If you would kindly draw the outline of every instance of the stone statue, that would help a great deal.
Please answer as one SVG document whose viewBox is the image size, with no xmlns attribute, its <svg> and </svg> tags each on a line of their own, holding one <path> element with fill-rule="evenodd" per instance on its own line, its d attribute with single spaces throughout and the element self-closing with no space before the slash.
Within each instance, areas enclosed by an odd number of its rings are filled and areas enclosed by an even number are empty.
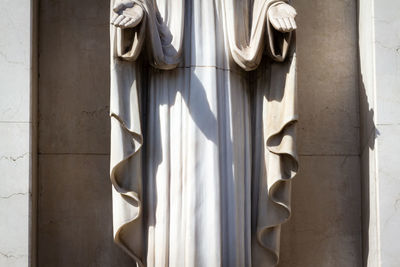
<svg viewBox="0 0 400 267">
<path fill-rule="evenodd" d="M 113 186 L 114 241 L 141 266 L 198 266 L 202 267 L 229 266 L 276 266 L 279 259 L 280 227 L 290 216 L 291 180 L 297 172 L 298 166 L 295 146 L 296 102 L 296 62 L 294 36 L 296 11 L 285 1 L 267 0 L 116 0 L 111 3 L 111 178 Z"/>
</svg>

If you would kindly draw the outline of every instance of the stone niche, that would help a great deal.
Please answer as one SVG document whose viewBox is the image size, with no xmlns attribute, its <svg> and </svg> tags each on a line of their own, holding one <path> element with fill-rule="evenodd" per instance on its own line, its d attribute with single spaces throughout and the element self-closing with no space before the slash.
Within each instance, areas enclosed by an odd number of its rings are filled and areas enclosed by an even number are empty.
<svg viewBox="0 0 400 267">
<path fill-rule="evenodd" d="M 109 0 L 41 0 L 39 12 L 39 97 L 38 197 L 37 258 L 39 267 L 102 266 L 134 267 L 134 262 L 112 243 L 112 225 L 111 186 L 109 180 L 109 149 L 110 145 L 109 98 Z M 361 205 L 358 90 L 357 13 L 356 1 L 344 0 L 294 0 L 293 4 L 298 12 L 298 28 L 297 35 L 299 108 L 298 147 L 300 158 L 300 172 L 294 182 L 292 202 L 292 219 L 283 227 L 282 234 L 280 267 L 338 266 L 345 267 L 361 266 Z"/>
</svg>

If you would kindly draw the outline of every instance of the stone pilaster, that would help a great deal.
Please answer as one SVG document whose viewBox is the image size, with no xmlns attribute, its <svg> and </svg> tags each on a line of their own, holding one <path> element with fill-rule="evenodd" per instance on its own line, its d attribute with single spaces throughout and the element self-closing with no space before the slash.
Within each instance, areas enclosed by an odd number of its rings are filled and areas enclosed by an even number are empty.
<svg viewBox="0 0 400 267">
<path fill-rule="evenodd" d="M 34 197 L 36 168 L 35 157 L 36 153 L 35 148 L 36 144 L 35 131 L 35 86 L 36 82 L 35 37 L 34 8 L 36 1 L 18 0 L 3 0 L 0 5 L 0 129 L 0 247 L 0 266 L 17 267 L 34 266 L 35 256 L 34 250 L 35 236 L 35 219 L 36 215 Z"/>
</svg>

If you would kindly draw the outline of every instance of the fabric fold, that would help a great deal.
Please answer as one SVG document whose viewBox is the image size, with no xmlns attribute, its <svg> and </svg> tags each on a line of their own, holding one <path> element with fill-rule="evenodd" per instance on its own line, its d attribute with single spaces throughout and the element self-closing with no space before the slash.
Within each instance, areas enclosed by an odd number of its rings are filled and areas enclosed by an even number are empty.
<svg viewBox="0 0 400 267">
<path fill-rule="evenodd" d="M 298 118 L 296 106 L 297 97 L 296 94 L 296 55 L 293 48 L 289 56 L 285 62 L 281 63 L 272 63 L 270 71 L 272 77 L 270 86 L 268 91 L 262 88 L 263 84 L 262 78 L 257 81 L 257 90 L 265 91 L 262 109 L 263 109 L 263 132 L 265 148 L 265 172 L 261 179 L 259 191 L 259 200 L 257 224 L 257 239 L 261 247 L 269 251 L 274 259 L 271 265 L 275 266 L 279 260 L 280 237 L 281 225 L 289 219 L 291 212 L 291 181 L 298 172 L 298 160 L 296 148 L 296 125 Z"/>
<path fill-rule="evenodd" d="M 272 258 L 264 260 L 274 267 L 279 262 L 280 233 L 281 225 L 289 219 L 291 212 L 290 208 L 291 180 L 296 174 L 298 170 L 298 162 L 295 141 L 296 135 L 295 126 L 298 118 L 296 100 L 296 65 L 295 42 L 292 38 L 293 33 L 281 33 L 272 28 L 268 15 L 268 9 L 274 5 L 289 1 L 263 0 L 254 0 L 252 8 L 252 21 L 250 27 L 246 20 L 246 12 L 239 12 L 244 8 L 240 6 L 240 2 L 232 0 L 226 0 L 225 12 L 230 50 L 234 61 L 242 68 L 247 71 L 253 70 L 259 67 L 260 63 L 270 65 L 266 68 L 262 67 L 256 70 L 256 90 L 262 92 L 263 98 L 262 108 L 263 116 L 263 132 L 265 148 L 265 171 L 261 171 L 263 177 L 259 177 L 259 193 L 256 234 L 258 245 L 270 252 Z M 270 58 L 261 63 L 263 52 Z"/>
<path fill-rule="evenodd" d="M 161 0 L 132 0 L 137 4 L 141 6 L 144 11 L 144 15 L 140 24 L 136 27 L 132 29 L 113 29 L 117 31 L 116 40 L 116 53 L 114 55 L 124 60 L 135 61 L 141 52 L 144 42 L 146 47 L 146 55 L 149 64 L 158 69 L 168 70 L 174 68 L 180 63 L 182 54 L 182 47 L 184 27 L 184 0 L 175 0 L 173 7 L 170 5 L 163 5 Z"/>
<path fill-rule="evenodd" d="M 171 16 L 164 20 L 156 1 L 148 0 L 135 0 L 144 10 L 144 17 L 138 26 L 132 29 L 122 29 L 112 26 L 110 30 L 111 58 L 111 69 L 110 106 L 111 128 L 110 176 L 113 187 L 113 219 L 114 239 L 117 244 L 141 266 L 145 266 L 144 261 L 143 237 L 144 233 L 141 198 L 143 194 L 142 189 L 142 163 L 141 148 L 143 144 L 141 111 L 142 77 L 143 73 L 138 60 L 145 44 L 147 48 L 145 55 L 153 67 L 161 69 L 171 69 L 176 67 L 180 61 L 183 32 L 183 20 L 184 0 L 176 1 L 173 9 L 169 7 L 164 7 L 163 13 L 169 12 Z M 113 7 L 116 1 L 111 1 L 111 17 L 113 14 Z"/>
<path fill-rule="evenodd" d="M 279 33 L 274 37 L 276 32 L 272 27 L 269 21 L 268 14 L 268 9 L 275 4 L 289 2 L 280 0 L 255 0 L 251 7 L 252 17 L 251 21 L 249 21 L 248 11 L 241 1 L 229 0 L 225 0 L 225 17 L 230 48 L 233 59 L 240 67 L 247 71 L 255 70 L 260 63 L 264 50 L 264 45 L 269 56 L 275 61 L 282 62 L 285 60 L 291 39 L 292 33 Z M 266 45 L 264 39 L 268 39 Z M 249 33 L 249 28 L 251 29 Z"/>
<path fill-rule="evenodd" d="M 290 218 L 290 209 L 291 180 L 298 172 L 298 162 L 295 144 L 297 115 L 296 104 L 296 59 L 294 33 L 277 33 L 270 24 L 267 11 L 272 5 L 287 1 L 269 0 L 255 0 L 250 8 L 243 5 L 242 1 L 230 0 L 223 0 L 224 23 L 228 38 L 230 52 L 233 59 L 245 71 L 256 70 L 255 90 L 260 91 L 263 129 L 261 129 L 265 146 L 263 170 L 259 178 L 258 192 L 251 192 L 258 195 L 257 213 L 254 251 L 260 249 L 267 253 L 265 263 L 274 266 L 279 262 L 280 226 Z M 184 23 L 184 0 L 171 1 L 153 0 L 134 0 L 145 10 L 143 20 L 136 28 L 123 30 L 112 26 L 110 30 L 111 44 L 111 91 L 110 95 L 111 135 L 110 175 L 113 186 L 113 204 L 114 238 L 116 243 L 141 266 L 145 266 L 145 224 L 143 220 L 142 201 L 143 196 L 142 155 L 143 136 L 141 119 L 143 114 L 142 98 L 146 90 L 141 60 L 146 60 L 152 67 L 163 70 L 170 70 L 177 67 L 181 60 Z M 268 72 L 257 66 L 268 63 Z M 263 59 L 263 53 L 267 54 L 269 59 Z"/>
</svg>

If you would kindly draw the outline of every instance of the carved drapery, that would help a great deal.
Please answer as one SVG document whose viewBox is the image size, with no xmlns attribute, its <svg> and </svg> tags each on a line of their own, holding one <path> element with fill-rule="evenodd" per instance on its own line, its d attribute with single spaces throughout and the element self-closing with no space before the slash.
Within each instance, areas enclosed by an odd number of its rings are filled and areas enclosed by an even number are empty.
<svg viewBox="0 0 400 267">
<path fill-rule="evenodd" d="M 277 33 L 268 22 L 268 8 L 282 1 L 266 0 L 247 1 L 221 0 L 215 2 L 215 14 L 219 16 L 226 42 L 228 63 L 215 69 L 235 71 L 235 64 L 245 71 L 253 71 L 249 74 L 242 72 L 248 81 L 251 92 L 252 134 L 250 138 L 252 143 L 251 198 L 251 229 L 255 228 L 251 235 L 251 259 L 239 260 L 246 265 L 250 261 L 255 266 L 261 263 L 273 266 L 279 261 L 280 226 L 290 217 L 290 202 L 291 180 L 297 172 L 298 167 L 295 143 L 295 125 L 297 120 L 296 101 L 296 59 L 293 33 Z M 147 107 L 143 102 L 144 96 L 151 86 L 147 80 L 152 73 L 143 73 L 145 62 L 162 72 L 170 72 L 177 68 L 188 68 L 195 64 L 183 59 L 185 47 L 185 8 L 195 8 L 190 1 L 178 0 L 135 0 L 143 9 L 145 14 L 141 23 L 133 29 L 122 30 L 111 26 L 111 160 L 111 180 L 114 188 L 113 193 L 114 231 L 115 241 L 141 266 L 146 266 L 146 235 L 149 224 L 143 217 L 143 185 L 148 174 L 143 169 L 148 159 L 141 151 L 145 141 L 143 126 Z M 226 260 L 220 258 L 221 265 L 226 265 Z M 151 131 L 151 127 L 147 125 L 147 132 Z M 256 146 L 258 141 L 264 146 Z M 189 1 L 191 6 L 185 6 Z"/>
</svg>

